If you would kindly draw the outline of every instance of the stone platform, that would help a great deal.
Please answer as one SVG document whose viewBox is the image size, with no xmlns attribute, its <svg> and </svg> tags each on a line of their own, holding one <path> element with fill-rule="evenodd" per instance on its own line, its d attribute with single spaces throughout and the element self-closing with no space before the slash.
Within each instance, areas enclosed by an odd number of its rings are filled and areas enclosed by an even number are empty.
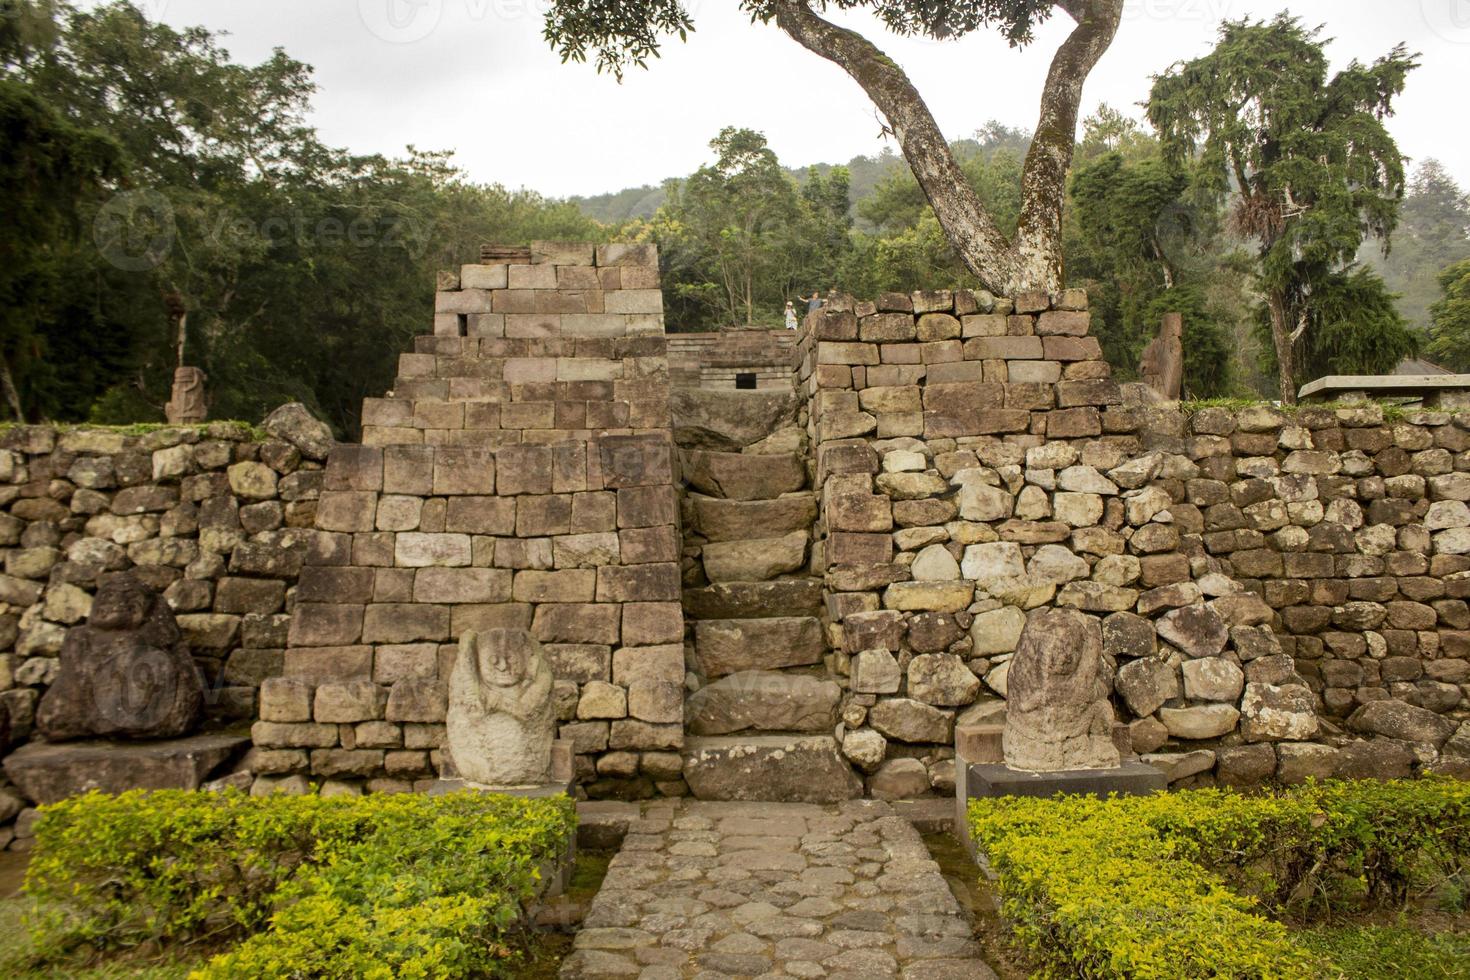
<svg viewBox="0 0 1470 980">
<path fill-rule="evenodd" d="M 980 959 L 970 923 L 913 825 L 886 802 L 852 801 L 829 807 L 799 804 L 704 802 L 646 806 L 627 826 L 627 833 L 562 970 L 562 978 L 636 977 L 645 980 L 821 977 L 850 980 L 890 977 L 911 980 L 994 980 L 996 974 Z"/>
<path fill-rule="evenodd" d="M 231 757 L 249 745 L 249 738 L 220 734 L 202 734 L 172 740 L 130 743 L 103 741 L 59 743 L 30 742 L 10 755 L 4 761 L 5 774 L 35 803 L 43 805 L 93 790 L 116 794 L 133 789 L 171 789 L 194 790 Z"/>
</svg>

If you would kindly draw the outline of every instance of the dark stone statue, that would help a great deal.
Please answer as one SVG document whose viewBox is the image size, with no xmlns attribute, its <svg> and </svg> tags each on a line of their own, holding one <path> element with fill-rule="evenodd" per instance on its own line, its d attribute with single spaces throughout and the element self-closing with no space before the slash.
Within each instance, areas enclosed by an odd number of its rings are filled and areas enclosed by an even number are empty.
<svg viewBox="0 0 1470 980">
<path fill-rule="evenodd" d="M 203 705 L 203 680 L 165 600 L 131 574 L 119 573 L 104 577 L 86 624 L 69 628 L 62 645 L 58 678 L 41 700 L 36 713 L 36 730 L 48 741 L 60 741 L 84 738 L 173 738 L 189 733 L 199 721 Z"/>
</svg>

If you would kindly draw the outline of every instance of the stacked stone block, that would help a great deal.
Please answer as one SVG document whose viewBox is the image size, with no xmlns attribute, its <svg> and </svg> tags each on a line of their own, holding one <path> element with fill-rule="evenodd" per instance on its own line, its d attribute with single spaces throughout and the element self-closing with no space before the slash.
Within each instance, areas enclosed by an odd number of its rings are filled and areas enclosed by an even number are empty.
<svg viewBox="0 0 1470 980">
<path fill-rule="evenodd" d="M 1197 467 L 1196 475 L 1170 488 L 1183 501 L 1170 508 L 1188 525 L 1182 546 L 1192 562 L 1216 566 L 1266 603 L 1284 652 L 1310 688 L 1325 725 L 1372 742 L 1342 745 L 1335 755 L 1300 750 L 1347 774 L 1401 775 L 1425 766 L 1463 772 L 1470 757 L 1470 606 L 1470 507 L 1470 415 L 1413 410 L 1386 420 L 1381 407 L 1334 409 L 1306 407 L 1287 413 L 1264 406 L 1235 411 L 1205 409 L 1188 418 L 1158 412 L 1146 431 L 1149 445 L 1184 453 Z"/>
<path fill-rule="evenodd" d="M 675 386 L 714 389 L 736 389 L 739 375 L 752 376 L 754 389 L 772 389 L 789 390 L 793 382 L 798 335 L 794 330 L 780 329 L 732 329 L 715 332 L 681 333 L 669 335 L 669 350 L 671 377 Z"/>
<path fill-rule="evenodd" d="M 534 243 L 525 263 L 470 265 L 440 280 L 434 336 L 418 338 L 390 397 L 364 403 L 364 446 L 340 446 L 329 459 L 317 519 L 318 538 L 302 573 L 283 677 L 265 686 L 255 737 L 258 772 L 328 779 L 351 789 L 395 790 L 420 786 L 448 770 L 443 748 L 447 682 L 461 636 L 468 630 L 527 628 L 545 646 L 556 672 L 560 735 L 575 745 L 579 777 L 595 794 L 649 790 L 656 781 L 677 792 L 682 738 L 683 620 L 680 608 L 678 511 L 656 255 L 652 247 Z"/>
</svg>

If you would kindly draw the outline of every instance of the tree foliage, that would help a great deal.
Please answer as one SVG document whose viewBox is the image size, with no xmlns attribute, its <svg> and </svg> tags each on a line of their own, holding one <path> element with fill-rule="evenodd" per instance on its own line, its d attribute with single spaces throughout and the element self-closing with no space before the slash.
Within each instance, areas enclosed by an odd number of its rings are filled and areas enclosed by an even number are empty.
<svg viewBox="0 0 1470 980">
<path fill-rule="evenodd" d="M 1449 266 L 1470 256 L 1470 199 L 1439 161 L 1429 158 L 1421 163 L 1410 180 L 1392 239 L 1393 249 L 1386 254 L 1375 248 L 1364 248 L 1358 258 L 1379 272 L 1389 290 L 1398 295 L 1397 307 L 1412 327 L 1423 330 L 1429 327 L 1431 306 L 1440 295 L 1439 275 Z"/>
<path fill-rule="evenodd" d="M 115 422 L 161 420 L 178 354 L 168 307 L 180 304 L 186 313 L 184 360 L 207 370 L 214 417 L 257 418 L 286 399 L 302 400 L 348 435 L 356 429 L 361 399 L 391 387 L 398 352 L 426 328 L 434 268 L 463 262 L 482 242 L 564 237 L 601 240 L 609 233 L 572 206 L 463 180 L 448 154 L 412 151 L 400 158 L 356 155 L 325 145 L 306 120 L 314 90 L 310 68 L 278 50 L 258 65 L 237 64 L 210 31 L 157 24 L 125 1 L 84 8 L 35 0 L 5 0 L 0 22 L 0 105 L 8 135 L 0 153 L 0 201 L 8 218 L 2 245 L 25 258 L 0 272 L 7 300 L 0 348 L 19 388 L 10 416 Z"/>
<path fill-rule="evenodd" d="M 1395 227 L 1404 183 L 1403 158 L 1383 122 L 1417 62 L 1401 45 L 1369 66 L 1355 61 L 1331 77 L 1320 32 L 1285 14 L 1267 22 L 1244 20 L 1224 23 L 1214 52 L 1175 67 L 1155 81 L 1148 110 L 1170 161 L 1180 165 L 1197 157 L 1200 185 L 1220 196 L 1234 192 L 1233 219 L 1238 232 L 1256 243 L 1283 400 L 1292 402 L 1302 377 L 1296 357 L 1312 324 L 1327 322 L 1317 307 L 1332 288 L 1341 288 L 1340 274 L 1368 236 L 1386 240 Z M 1369 319 L 1362 329 L 1384 325 Z"/>
<path fill-rule="evenodd" d="M 924 0 L 823 0 L 814 7 L 806 0 L 742 0 L 741 7 L 755 22 L 772 23 L 806 49 L 843 69 L 864 91 L 885 119 L 957 257 L 979 281 L 1000 291 L 1055 290 L 1062 286 L 1062 214 L 1068 165 L 1072 155 L 1083 82 L 1112 41 L 1121 22 L 1122 0 L 969 0 L 935 3 Z M 1076 25 L 1054 55 L 1042 93 L 1035 135 L 1023 166 L 1022 203 L 1014 235 L 1007 236 L 968 183 L 951 148 L 918 91 L 901 68 L 868 39 L 819 15 L 828 8 L 869 11 L 893 34 L 943 39 L 960 37 L 982 29 L 997 29 L 1016 47 L 1033 41 L 1035 28 L 1060 8 Z M 686 38 L 694 23 L 681 0 L 555 0 L 546 13 L 544 37 L 566 62 L 595 59 L 598 69 L 621 79 L 627 67 L 643 67 L 659 53 L 662 37 Z"/>
<path fill-rule="evenodd" d="M 710 144 L 717 158 L 682 181 L 669 182 L 666 201 L 650 224 L 649 233 L 660 246 L 671 323 L 681 329 L 779 323 L 784 303 L 810 291 L 832 288 L 852 244 L 849 234 L 852 223 L 846 170 L 839 167 L 822 174 L 811 170 L 800 188 L 783 169 L 761 133 L 728 126 Z"/>
<path fill-rule="evenodd" d="M 1443 269 L 1438 278 L 1441 296 L 1430 308 L 1431 323 L 1426 354 L 1456 372 L 1470 371 L 1470 258 L 1455 263 Z"/>
<path fill-rule="evenodd" d="M 1315 378 L 1331 375 L 1378 375 L 1391 373 L 1402 360 L 1419 352 L 1421 336 L 1410 329 L 1381 277 L 1367 267 L 1353 265 L 1327 275 L 1315 284 L 1313 300 L 1307 314 L 1310 319 L 1298 352 L 1298 371 L 1303 378 Z M 1269 338 L 1270 323 L 1268 310 L 1261 308 L 1258 320 L 1260 333 Z M 1273 346 L 1262 345 L 1268 371 L 1275 368 Z"/>
</svg>

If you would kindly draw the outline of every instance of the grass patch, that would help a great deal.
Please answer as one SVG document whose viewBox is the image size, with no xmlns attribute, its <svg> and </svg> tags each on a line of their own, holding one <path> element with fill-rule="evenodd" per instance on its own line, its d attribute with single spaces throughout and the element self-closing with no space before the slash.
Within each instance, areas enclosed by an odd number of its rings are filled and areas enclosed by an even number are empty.
<svg viewBox="0 0 1470 980">
<path fill-rule="evenodd" d="M 1206 409 L 1222 409 L 1233 412 L 1254 408 L 1267 408 L 1280 412 L 1289 418 L 1308 410 L 1323 410 L 1328 411 L 1376 408 L 1380 410 L 1385 422 L 1399 422 L 1407 418 L 1410 413 L 1421 411 L 1444 411 L 1437 409 L 1423 409 L 1386 400 L 1315 402 L 1310 402 L 1288 405 L 1262 399 L 1223 397 L 1218 398 L 1182 401 L 1179 405 L 1180 410 L 1187 415 L 1192 415 Z"/>
<path fill-rule="evenodd" d="M 241 420 L 211 420 L 200 423 L 176 424 L 164 422 L 143 422 L 120 425 L 85 423 L 61 423 L 47 422 L 22 424 L 11 421 L 0 422 L 0 434 L 19 428 L 44 427 L 54 429 L 58 434 L 78 431 L 101 431 L 115 433 L 126 436 L 142 436 L 165 430 L 180 430 L 197 432 L 203 437 L 214 438 L 229 431 L 232 441 L 262 442 L 270 437 L 262 427 Z"/>
<path fill-rule="evenodd" d="M 1449 932 L 1427 933 L 1406 924 L 1388 926 L 1360 924 L 1325 926 L 1299 931 L 1294 937 L 1298 943 L 1331 963 L 1343 980 L 1378 980 L 1383 977 L 1401 980 L 1459 980 L 1470 975 L 1470 934 Z"/>
<path fill-rule="evenodd" d="M 125 957 L 115 957 L 89 966 L 77 962 L 49 963 L 50 951 L 39 945 L 26 929 L 25 916 L 31 904 L 24 897 L 0 898 L 0 976 L 17 980 L 115 980 L 119 978 L 136 978 L 140 980 L 186 980 L 190 972 L 205 965 L 208 957 L 201 953 L 179 957 L 156 955 L 151 958 L 135 953 Z"/>
</svg>

